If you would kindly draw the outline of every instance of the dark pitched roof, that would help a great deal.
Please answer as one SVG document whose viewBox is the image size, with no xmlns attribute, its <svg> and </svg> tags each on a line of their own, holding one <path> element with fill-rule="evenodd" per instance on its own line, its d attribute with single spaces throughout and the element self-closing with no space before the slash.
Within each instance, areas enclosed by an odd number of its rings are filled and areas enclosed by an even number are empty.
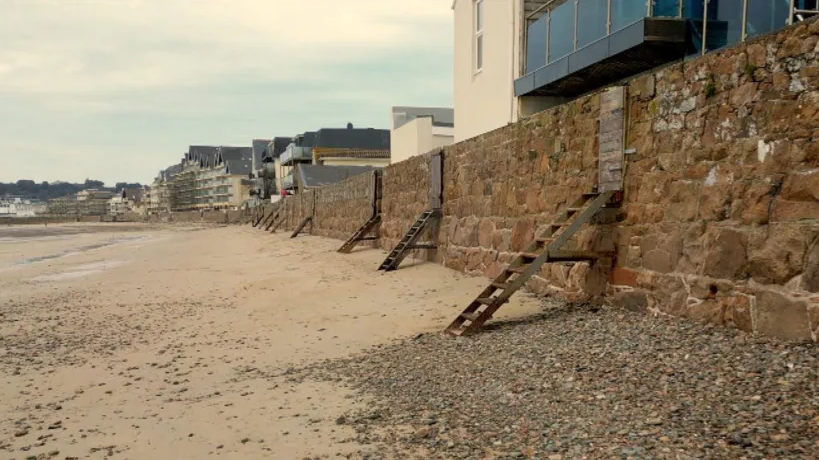
<svg viewBox="0 0 819 460">
<path fill-rule="evenodd" d="M 174 176 L 180 172 L 182 168 L 180 164 L 175 164 L 166 169 L 164 172 L 166 180 L 171 180 Z"/>
<path fill-rule="evenodd" d="M 317 132 L 308 131 L 296 137 L 296 145 L 300 147 L 314 147 L 315 143 L 316 136 Z"/>
<path fill-rule="evenodd" d="M 297 165 L 298 175 L 301 185 L 306 188 L 319 187 L 335 183 L 356 175 L 379 169 L 371 166 L 339 166 L 317 165 L 301 163 Z"/>
<path fill-rule="evenodd" d="M 261 165 L 261 161 L 265 151 L 268 145 L 271 141 L 270 139 L 254 139 L 252 142 L 252 148 L 253 152 L 252 163 L 254 167 L 258 167 Z"/>
<path fill-rule="evenodd" d="M 346 149 L 369 150 L 390 150 L 390 131 L 382 129 L 364 128 L 322 128 L 316 133 L 315 148 L 331 148 Z"/>
<path fill-rule="evenodd" d="M 292 138 L 286 137 L 276 137 L 268 144 L 263 157 L 263 161 L 269 162 L 278 157 L 285 151 L 288 145 L 292 142 Z"/>
<path fill-rule="evenodd" d="M 215 161 L 218 147 L 210 146 L 190 146 L 186 159 L 190 161 L 199 161 L 203 167 L 209 167 L 213 165 Z"/>
<path fill-rule="evenodd" d="M 219 147 L 219 158 L 226 166 L 230 175 L 248 175 L 252 170 L 252 159 L 253 151 L 252 147 L 223 147 Z"/>
</svg>

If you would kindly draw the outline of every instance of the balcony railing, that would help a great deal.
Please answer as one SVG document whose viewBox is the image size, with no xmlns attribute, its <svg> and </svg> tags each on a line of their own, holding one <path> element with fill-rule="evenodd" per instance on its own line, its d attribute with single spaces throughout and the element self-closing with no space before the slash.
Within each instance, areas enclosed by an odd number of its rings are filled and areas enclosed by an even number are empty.
<svg viewBox="0 0 819 460">
<path fill-rule="evenodd" d="M 281 156 L 281 161 L 282 165 L 290 165 L 295 162 L 304 161 L 312 161 L 312 147 L 300 147 L 290 144 Z"/>
<path fill-rule="evenodd" d="M 599 77 L 599 70 L 610 73 L 612 78 L 624 78 L 623 73 L 643 71 L 660 64 L 663 59 L 667 62 L 733 45 L 743 40 L 779 29 L 794 21 L 819 14 L 819 0 L 552 0 L 528 16 L 524 75 L 516 85 L 516 94 L 521 95 L 606 60 L 622 68 L 618 75 L 610 69 L 592 69 L 588 71 L 591 75 L 578 75 L 579 78 L 605 84 Z M 681 46 L 670 46 L 679 40 L 680 34 L 684 34 L 684 48 L 681 53 L 675 53 Z M 561 95 L 559 87 L 550 95 Z M 615 56 L 622 53 L 624 58 L 618 61 Z M 578 88 L 576 90 L 590 90 L 595 88 Z M 639 61 L 645 61 L 642 69 Z"/>
</svg>

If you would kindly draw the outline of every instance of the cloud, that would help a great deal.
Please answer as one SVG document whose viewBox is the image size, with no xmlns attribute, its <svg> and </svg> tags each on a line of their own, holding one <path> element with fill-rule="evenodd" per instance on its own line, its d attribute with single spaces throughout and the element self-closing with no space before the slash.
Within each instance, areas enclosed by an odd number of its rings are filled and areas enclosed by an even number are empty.
<svg viewBox="0 0 819 460">
<path fill-rule="evenodd" d="M 0 0 L 0 120 L 0 180 L 80 180 L 90 176 L 108 181 L 149 181 L 157 171 L 176 161 L 190 143 L 249 145 L 252 138 L 288 135 L 325 126 L 339 126 L 349 121 L 359 125 L 386 127 L 391 105 L 451 105 L 452 79 L 452 44 L 451 11 L 446 0 L 310 0 Z"/>
</svg>

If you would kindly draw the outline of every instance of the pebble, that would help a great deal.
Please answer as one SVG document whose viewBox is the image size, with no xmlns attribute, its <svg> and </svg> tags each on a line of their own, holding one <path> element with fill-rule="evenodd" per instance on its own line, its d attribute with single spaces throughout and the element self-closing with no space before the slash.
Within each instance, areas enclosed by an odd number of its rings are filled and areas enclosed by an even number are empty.
<svg viewBox="0 0 819 460">
<path fill-rule="evenodd" d="M 346 415 L 346 423 L 354 426 L 357 442 L 382 445 L 384 458 L 406 458 L 417 454 L 419 438 L 431 458 L 483 458 L 485 452 L 496 452 L 509 445 L 528 458 L 663 458 L 683 451 L 686 458 L 819 458 L 816 427 L 819 422 L 819 345 L 792 343 L 769 338 L 748 336 L 736 330 L 705 325 L 676 318 L 657 317 L 606 307 L 597 309 L 548 301 L 541 317 L 530 321 L 495 325 L 474 336 L 456 339 L 444 334 L 423 334 L 392 345 L 377 347 L 352 358 L 325 361 L 294 372 L 294 379 L 345 380 L 368 402 L 366 413 Z M 409 439 L 399 433 L 407 424 L 414 425 Z M 430 419 L 447 428 L 427 431 Z"/>
</svg>

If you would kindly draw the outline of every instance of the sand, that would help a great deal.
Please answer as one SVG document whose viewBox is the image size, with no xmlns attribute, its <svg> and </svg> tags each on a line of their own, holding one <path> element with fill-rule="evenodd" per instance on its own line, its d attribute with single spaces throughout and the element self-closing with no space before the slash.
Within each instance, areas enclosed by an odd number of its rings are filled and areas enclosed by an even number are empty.
<svg viewBox="0 0 819 460">
<path fill-rule="evenodd" d="M 57 458 L 194 459 L 202 457 L 300 459 L 307 457 L 340 458 L 360 450 L 351 427 L 334 423 L 339 416 L 360 409 L 350 389 L 326 382 L 288 383 L 287 375 L 292 368 L 364 352 L 369 348 L 418 334 L 440 331 L 485 285 L 486 279 L 468 277 L 434 264 L 406 260 L 399 271 L 384 274 L 375 270 L 387 253 L 362 247 L 347 256 L 335 253 L 340 241 L 310 236 L 289 239 L 287 234 L 266 234 L 250 227 L 87 225 L 0 228 L 0 458 L 52 457 Z M 540 311 L 538 300 L 519 294 L 498 315 L 499 319 L 527 316 Z"/>
</svg>

